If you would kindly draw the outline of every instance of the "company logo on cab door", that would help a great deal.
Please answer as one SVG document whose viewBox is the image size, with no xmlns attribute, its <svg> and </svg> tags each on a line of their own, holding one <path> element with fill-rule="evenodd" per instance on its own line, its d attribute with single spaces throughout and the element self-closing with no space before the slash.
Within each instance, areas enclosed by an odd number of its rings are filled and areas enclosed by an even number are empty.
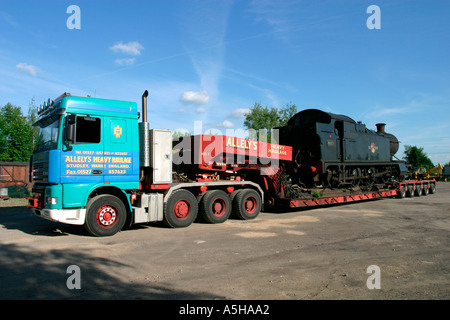
<svg viewBox="0 0 450 320">
<path fill-rule="evenodd" d="M 94 169 L 98 175 L 99 171 L 104 174 L 132 174 L 132 156 L 127 152 L 80 151 L 76 150 L 71 152 L 63 158 L 64 163 L 63 170 L 63 174 L 68 175 L 88 175 L 93 174 Z"/>
<path fill-rule="evenodd" d="M 118 124 L 115 128 L 114 126 L 114 130 L 113 133 L 118 140 L 121 137 L 122 133 L 122 129 Z"/>
</svg>

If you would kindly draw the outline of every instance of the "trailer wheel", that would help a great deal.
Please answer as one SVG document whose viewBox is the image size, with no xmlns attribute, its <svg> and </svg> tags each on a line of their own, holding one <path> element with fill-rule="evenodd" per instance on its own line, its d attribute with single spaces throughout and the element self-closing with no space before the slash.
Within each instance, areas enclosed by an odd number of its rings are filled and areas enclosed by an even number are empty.
<svg viewBox="0 0 450 320">
<path fill-rule="evenodd" d="M 243 220 L 248 220 L 256 218 L 259 214 L 261 209 L 261 198 L 258 192 L 252 189 L 243 189 L 238 192 L 234 198 L 233 203 L 233 212 L 236 217 Z"/>
<path fill-rule="evenodd" d="M 429 191 L 429 186 L 427 183 L 423 185 L 422 194 L 423 195 L 425 196 L 428 195 Z"/>
<path fill-rule="evenodd" d="M 200 212 L 202 217 L 206 222 L 213 223 L 222 223 L 228 219 L 231 213 L 232 204 L 230 198 L 224 191 L 220 190 L 210 190 L 205 193 L 200 203 Z"/>
<path fill-rule="evenodd" d="M 407 189 L 406 196 L 409 197 L 413 197 L 414 195 L 414 186 L 412 185 L 407 185 Z"/>
<path fill-rule="evenodd" d="M 397 194 L 399 199 L 400 198 L 405 198 L 406 194 L 406 189 L 404 185 L 401 185 L 400 188 L 399 192 Z"/>
<path fill-rule="evenodd" d="M 91 234 L 98 237 L 114 235 L 122 229 L 126 221 L 127 211 L 123 202 L 117 197 L 110 195 L 98 195 L 89 201 L 86 208 L 85 229 Z"/>
<path fill-rule="evenodd" d="M 432 194 L 434 194 L 436 191 L 436 187 L 435 183 L 430 183 L 429 193 Z"/>
<path fill-rule="evenodd" d="M 414 195 L 417 196 L 421 196 L 422 194 L 422 186 L 421 184 L 417 184 L 415 190 Z"/>
<path fill-rule="evenodd" d="M 197 216 L 198 210 L 198 205 L 197 201 L 195 197 L 191 192 L 187 190 L 180 189 L 175 191 L 174 191 L 165 204 L 164 209 L 164 215 L 163 222 L 168 226 L 174 228 L 182 228 L 191 225 Z"/>
</svg>

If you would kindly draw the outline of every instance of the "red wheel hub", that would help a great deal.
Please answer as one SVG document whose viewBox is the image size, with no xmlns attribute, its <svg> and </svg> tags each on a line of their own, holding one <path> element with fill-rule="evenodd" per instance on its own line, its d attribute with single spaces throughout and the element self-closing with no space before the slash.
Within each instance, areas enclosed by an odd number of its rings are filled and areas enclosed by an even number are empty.
<svg viewBox="0 0 450 320">
<path fill-rule="evenodd" d="M 102 227 L 110 227 L 116 223 L 117 219 L 117 212 L 115 208 L 111 206 L 107 205 L 102 207 L 97 211 L 97 214 L 96 219 L 98 224 Z"/>
<path fill-rule="evenodd" d="M 219 217 L 225 214 L 226 210 L 226 204 L 224 200 L 220 198 L 216 199 L 215 199 L 212 205 L 212 212 L 215 216 Z"/>
<path fill-rule="evenodd" d="M 190 212 L 190 207 L 188 202 L 184 200 L 180 200 L 175 204 L 174 209 L 174 213 L 177 218 L 181 220 L 186 219 L 188 216 Z"/>
<path fill-rule="evenodd" d="M 248 214 L 251 214 L 255 212 L 256 210 L 257 202 L 255 198 L 253 197 L 248 197 L 245 201 L 245 209 Z"/>
</svg>

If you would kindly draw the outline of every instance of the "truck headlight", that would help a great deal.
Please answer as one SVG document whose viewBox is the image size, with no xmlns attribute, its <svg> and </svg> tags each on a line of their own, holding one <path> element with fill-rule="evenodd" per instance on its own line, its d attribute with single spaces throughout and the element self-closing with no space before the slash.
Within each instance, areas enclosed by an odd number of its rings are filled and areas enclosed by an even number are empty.
<svg viewBox="0 0 450 320">
<path fill-rule="evenodd" d="M 56 205 L 57 203 L 57 198 L 55 197 L 47 197 L 47 203 L 52 205 Z"/>
</svg>

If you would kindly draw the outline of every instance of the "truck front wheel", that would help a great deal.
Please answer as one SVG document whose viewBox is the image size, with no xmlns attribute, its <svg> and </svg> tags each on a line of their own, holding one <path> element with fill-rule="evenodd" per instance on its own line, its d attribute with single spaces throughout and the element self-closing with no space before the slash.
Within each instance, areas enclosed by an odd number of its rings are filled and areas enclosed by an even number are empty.
<svg viewBox="0 0 450 320">
<path fill-rule="evenodd" d="M 121 230 L 125 224 L 127 212 L 124 203 L 118 198 L 111 195 L 98 195 L 90 200 L 86 208 L 85 229 L 91 234 L 98 237 L 107 236 L 112 236 Z"/>
</svg>

